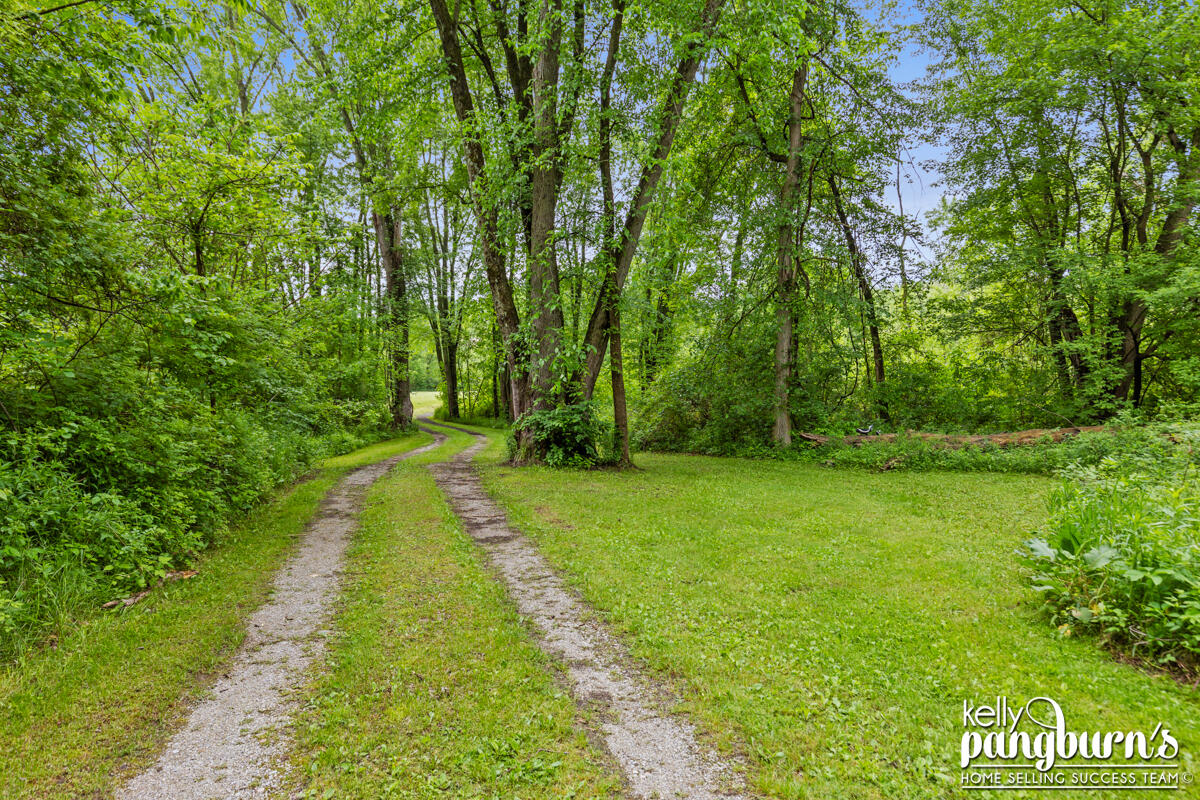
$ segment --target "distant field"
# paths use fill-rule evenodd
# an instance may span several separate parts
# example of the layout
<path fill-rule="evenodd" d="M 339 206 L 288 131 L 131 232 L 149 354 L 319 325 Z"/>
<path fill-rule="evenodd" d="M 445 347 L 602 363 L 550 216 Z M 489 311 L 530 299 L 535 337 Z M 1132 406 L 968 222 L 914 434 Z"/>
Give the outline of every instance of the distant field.
<path fill-rule="evenodd" d="M 414 417 L 431 416 L 436 409 L 442 404 L 437 391 L 425 391 L 423 392 L 412 392 L 411 395 L 414 411 Z"/>

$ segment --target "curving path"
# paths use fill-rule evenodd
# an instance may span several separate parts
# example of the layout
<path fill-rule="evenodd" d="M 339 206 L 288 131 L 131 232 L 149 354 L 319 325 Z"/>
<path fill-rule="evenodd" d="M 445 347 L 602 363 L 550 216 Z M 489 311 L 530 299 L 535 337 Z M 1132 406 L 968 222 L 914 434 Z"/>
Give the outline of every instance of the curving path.
<path fill-rule="evenodd" d="M 397 457 L 351 471 L 327 495 L 299 547 L 275 577 L 272 599 L 250 617 L 247 638 L 209 698 L 196 705 L 185 725 L 171 739 L 155 765 L 130 781 L 115 795 L 120 800 L 229 800 L 264 797 L 279 786 L 290 737 L 288 725 L 296 703 L 291 694 L 304 683 L 304 673 L 324 651 L 326 623 L 340 584 L 340 567 L 367 489 L 399 461 L 440 446 L 446 435 L 426 427 L 436 441 Z M 596 732 L 620 767 L 631 795 L 640 798 L 712 800 L 740 798 L 741 778 L 733 763 L 700 744 L 690 723 L 669 711 L 669 699 L 641 672 L 618 641 L 581 600 L 568 590 L 528 538 L 508 525 L 504 512 L 488 497 L 470 463 L 487 439 L 476 432 L 423 419 L 423 423 L 475 435 L 477 442 L 451 459 L 428 466 L 468 533 L 486 553 L 521 614 L 539 629 L 542 649 L 564 662 L 576 701 L 595 709 L 601 721 Z"/>
<path fill-rule="evenodd" d="M 620 767 L 633 797 L 708 800 L 740 797 L 741 779 L 733 764 L 699 743 L 692 725 L 669 711 L 668 701 L 637 667 L 616 638 L 577 596 L 568 590 L 531 540 L 507 524 L 505 513 L 489 498 L 469 462 L 487 443 L 483 434 L 425 419 L 420 421 L 472 434 L 480 440 L 451 459 L 428 466 L 470 536 L 486 552 L 521 613 L 541 631 L 540 647 L 565 663 L 575 699 L 597 710 L 603 721 L 598 732 Z"/>

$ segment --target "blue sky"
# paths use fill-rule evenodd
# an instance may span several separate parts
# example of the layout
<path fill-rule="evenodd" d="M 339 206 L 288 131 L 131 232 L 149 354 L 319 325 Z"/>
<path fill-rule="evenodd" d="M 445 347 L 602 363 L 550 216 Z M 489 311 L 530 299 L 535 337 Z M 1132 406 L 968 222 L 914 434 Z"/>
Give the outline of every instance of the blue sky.
<path fill-rule="evenodd" d="M 940 161 L 945 157 L 945 149 L 919 141 L 928 132 L 915 129 L 907 138 L 907 151 L 897 155 L 906 162 L 902 167 L 901 191 L 905 213 L 924 221 L 925 212 L 937 207 L 943 194 L 939 184 L 940 176 L 936 169 L 927 169 L 922 165 L 929 160 Z M 899 0 L 894 9 L 887 12 L 881 11 L 878 0 L 857 0 L 863 14 L 887 27 L 916 24 L 921 22 L 923 15 L 911 0 Z M 930 61 L 929 55 L 918 48 L 915 42 L 907 41 L 889 72 L 893 81 L 898 84 L 906 84 L 924 77 Z M 899 207 L 894 194 L 887 199 L 893 208 Z"/>

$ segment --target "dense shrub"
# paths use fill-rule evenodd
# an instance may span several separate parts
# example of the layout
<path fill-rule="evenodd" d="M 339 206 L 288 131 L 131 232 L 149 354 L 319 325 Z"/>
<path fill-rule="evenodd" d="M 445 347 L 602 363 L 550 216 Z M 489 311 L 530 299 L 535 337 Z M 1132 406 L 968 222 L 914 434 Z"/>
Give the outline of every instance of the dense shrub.
<path fill-rule="evenodd" d="M 208 545 L 229 518 L 250 508 L 262 495 L 308 468 L 315 458 L 352 449 L 375 437 L 372 429 L 294 427 L 236 407 L 215 413 L 199 407 L 192 416 L 146 416 L 136 420 L 71 418 L 59 427 L 35 429 L 6 437 L 0 453 L 0 655 L 10 655 L 85 604 L 94 604 L 144 588 L 173 568 L 184 565 Z"/>
<path fill-rule="evenodd" d="M 997 444 L 953 446 L 913 436 L 901 435 L 892 440 L 870 439 L 851 446 L 835 438 L 822 446 L 799 438 L 789 447 L 781 448 L 764 441 L 697 446 L 697 439 L 690 440 L 691 447 L 660 447 L 647 449 L 682 450 L 711 454 L 817 463 L 823 466 L 888 470 L 940 470 L 1045 474 L 1052 475 L 1074 465 L 1095 465 L 1107 457 L 1115 458 L 1156 456 L 1169 457 L 1179 449 L 1172 440 L 1189 434 L 1187 425 L 1142 425 L 1124 424 L 1105 432 L 1087 432 L 1055 442 L 1049 439 L 1036 444 L 1001 446 Z M 642 438 L 641 445 L 659 444 Z"/>
<path fill-rule="evenodd" d="M 735 339 L 716 342 L 695 359 L 684 359 L 655 381 L 638 411 L 636 424 L 631 432 L 631 444 L 638 449 L 724 454 L 767 444 L 770 436 L 773 407 L 770 350 L 758 347 L 756 342 Z M 804 398 L 797 392 L 796 404 L 804 403 Z"/>
<path fill-rule="evenodd" d="M 1069 468 L 1064 485 L 1053 495 L 1051 520 L 1043 535 L 1028 542 L 1028 561 L 1034 568 L 1033 581 L 1062 634 L 1097 633 L 1134 656 L 1194 674 L 1200 667 L 1200 432 L 1175 431 L 1178 446 L 1165 451 L 1161 448 L 1137 455 L 1107 456 L 1094 465 Z"/>
<path fill-rule="evenodd" d="M 550 466 L 584 468 L 595 466 L 601 461 L 601 442 L 605 437 L 604 425 L 597 418 L 593 404 L 588 401 L 528 412 L 514 424 L 508 440 L 509 456 L 515 463 L 542 462 Z"/>
<path fill-rule="evenodd" d="M 173 559 L 203 545 L 197 531 L 177 527 L 172 532 L 138 504 L 115 492 L 87 492 L 62 463 L 31 458 L 15 462 L 0 462 L 0 634 L 11 638 L 23 633 L 35 633 L 60 607 L 73 605 L 83 597 L 107 588 L 119 591 L 143 586 L 155 575 L 161 575 Z"/>
<path fill-rule="evenodd" d="M 346 373 L 366 369 L 355 362 L 313 355 L 324 331 L 300 326 L 265 303 L 219 291 L 203 281 L 194 286 L 166 278 L 142 287 L 157 305 L 154 326 L 123 318 L 111 319 L 65 367 L 60 352 L 76 349 L 71 331 L 60 341 L 26 337 L 3 341 L 8 359 L 0 370 L 0 407 L 8 416 L 0 438 L 0 658 L 14 655 L 81 611 L 147 587 L 171 569 L 183 566 L 208 545 L 227 522 L 324 455 L 343 452 L 380 436 L 387 422 L 378 379 L 345 397 L 338 389 Z"/>
<path fill-rule="evenodd" d="M 5 9 L 0 20 L 0 325 L 0 657 L 12 655 L 80 612 L 147 585 L 206 546 L 227 521 L 324 453 L 345 450 L 377 435 L 388 398 L 383 369 L 393 327 L 349 265 L 353 224 L 333 214 L 317 225 L 314 206 L 297 195 L 308 151 L 260 114 L 214 114 L 224 104 L 197 82 L 196 106 L 143 70 L 145 103 L 135 101 L 128 68 L 156 52 L 170 23 L 142 3 L 43 24 Z M 172 28 L 171 47 L 186 46 Z"/>
<path fill-rule="evenodd" d="M 1099 403 L 1094 394 L 1063 395 L 1058 376 L 1022 359 L 998 359 L 994 351 L 964 342 L 951 342 L 904 324 L 885 332 L 887 379 L 878 385 L 865 376 L 864 351 L 822 327 L 813 303 L 830 303 L 842 313 L 849 309 L 857 329 L 860 311 L 854 302 L 844 308 L 833 295 L 821 295 L 805 299 L 805 313 L 795 320 L 799 343 L 788 397 L 793 430 L 840 437 L 872 422 L 880 433 L 914 429 L 929 432 L 973 434 L 1092 423 L 1117 411 L 1111 404 Z M 640 449 L 725 455 L 754 452 L 757 448 L 770 447 L 774 413 L 774 351 L 777 323 L 769 303 L 748 316 L 721 318 L 721 309 L 713 309 L 718 321 L 714 328 L 702 327 L 702 337 L 684 345 L 646 387 L 638 407 L 631 442 Z"/>

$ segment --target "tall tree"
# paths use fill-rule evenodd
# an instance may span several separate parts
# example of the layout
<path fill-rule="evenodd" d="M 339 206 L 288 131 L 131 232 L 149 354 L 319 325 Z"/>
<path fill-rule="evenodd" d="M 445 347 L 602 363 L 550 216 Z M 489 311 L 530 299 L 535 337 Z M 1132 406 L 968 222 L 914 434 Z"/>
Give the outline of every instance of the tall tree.
<path fill-rule="evenodd" d="M 947 224 L 953 250 L 964 264 L 989 250 L 986 270 L 970 267 L 981 282 L 1010 279 L 1015 298 L 1037 291 L 1039 326 L 1064 392 L 1076 396 L 1089 415 L 1143 403 L 1148 385 L 1144 365 L 1152 358 L 1165 365 L 1172 357 L 1172 343 L 1190 331 L 1186 284 L 1191 258 L 1180 246 L 1191 227 L 1200 186 L 1200 130 L 1192 106 L 1200 88 L 1194 63 L 1198 13 L 1194 5 L 1164 7 L 1143 1 L 1124 4 L 1040 2 L 1034 5 L 987 1 L 941 6 L 932 14 L 929 39 L 944 54 L 946 79 L 937 85 L 948 131 L 967 144 L 950 159 L 946 171 L 963 194 L 961 224 Z M 1076 308 L 1088 308 L 1089 328 L 1082 327 Z M 1031 261 L 1040 267 L 1031 282 L 1023 265 Z"/>

